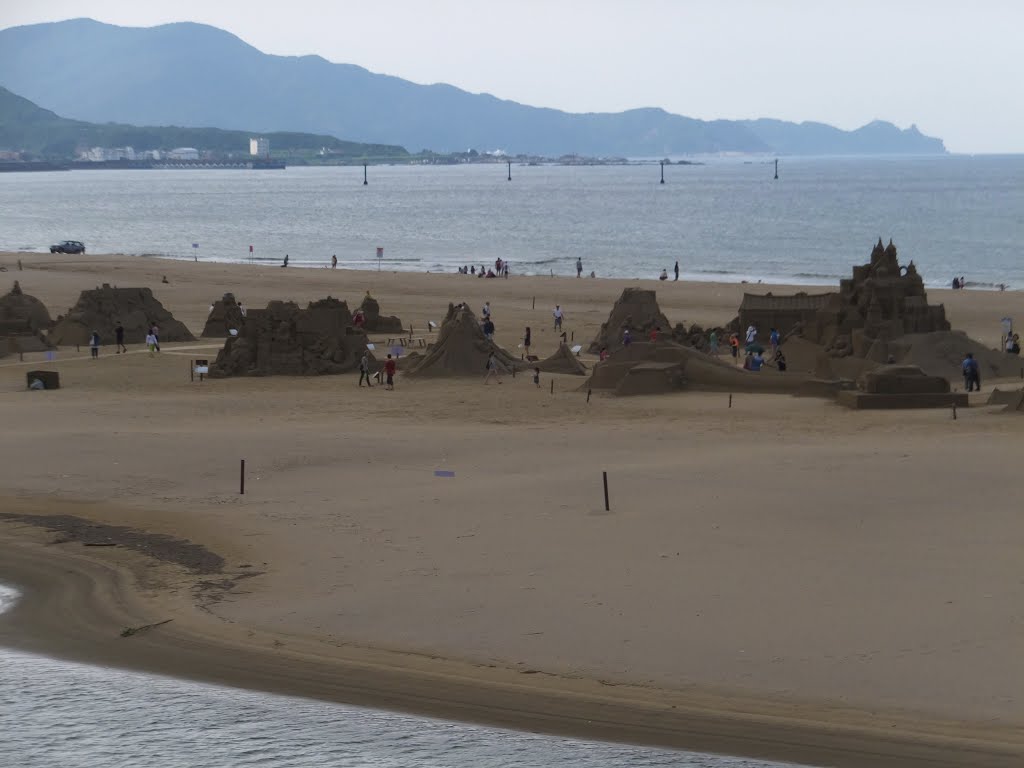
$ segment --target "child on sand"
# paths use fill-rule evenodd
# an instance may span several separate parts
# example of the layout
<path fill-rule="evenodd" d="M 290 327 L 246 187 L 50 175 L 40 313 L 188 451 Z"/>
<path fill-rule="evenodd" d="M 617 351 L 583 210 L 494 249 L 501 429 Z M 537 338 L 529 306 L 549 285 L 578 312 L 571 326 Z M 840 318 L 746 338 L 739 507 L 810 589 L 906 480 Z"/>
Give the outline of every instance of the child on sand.
<path fill-rule="evenodd" d="M 715 356 L 719 355 L 719 345 L 718 336 L 716 331 L 712 330 L 709 337 L 709 354 Z"/>
<path fill-rule="evenodd" d="M 126 354 L 128 351 L 124 343 L 124 328 L 120 321 L 115 328 L 115 337 L 117 354 L 120 354 L 123 350 Z"/>
<path fill-rule="evenodd" d="M 100 339 L 98 332 L 94 330 L 91 335 L 89 341 L 91 358 L 98 358 Z"/>
<path fill-rule="evenodd" d="M 539 367 L 534 367 L 534 375 L 533 380 L 535 384 L 539 389 L 540 385 L 540 371 Z"/>
<path fill-rule="evenodd" d="M 561 330 L 564 316 L 564 312 L 561 310 L 560 305 L 556 305 L 555 309 L 553 310 L 554 326 L 554 330 Z"/>
<path fill-rule="evenodd" d="M 394 390 L 394 377 L 396 370 L 396 363 L 391 354 L 388 354 L 385 364 L 386 382 L 386 390 Z"/>
<path fill-rule="evenodd" d="M 145 342 L 148 350 L 151 357 L 155 354 L 156 343 L 155 338 L 151 331 L 146 335 Z"/>

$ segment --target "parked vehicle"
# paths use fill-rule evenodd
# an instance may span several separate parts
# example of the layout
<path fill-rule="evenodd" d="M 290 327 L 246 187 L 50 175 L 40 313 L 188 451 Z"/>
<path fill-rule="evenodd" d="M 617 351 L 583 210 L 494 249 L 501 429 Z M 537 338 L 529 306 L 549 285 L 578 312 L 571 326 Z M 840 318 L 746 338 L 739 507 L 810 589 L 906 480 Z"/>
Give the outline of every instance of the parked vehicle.
<path fill-rule="evenodd" d="M 68 254 L 84 254 L 86 249 L 83 243 L 78 241 L 73 241 L 67 240 L 55 245 L 50 245 L 50 253 L 53 254 L 57 253 Z"/>

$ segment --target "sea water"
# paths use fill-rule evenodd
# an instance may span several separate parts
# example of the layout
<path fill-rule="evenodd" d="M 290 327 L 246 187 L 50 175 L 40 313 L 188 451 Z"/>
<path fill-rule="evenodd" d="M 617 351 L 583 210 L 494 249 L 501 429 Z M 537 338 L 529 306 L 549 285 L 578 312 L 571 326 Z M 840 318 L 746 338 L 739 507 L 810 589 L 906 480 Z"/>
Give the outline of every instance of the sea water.
<path fill-rule="evenodd" d="M 546 768 L 557 765 L 592 768 L 772 768 L 776 763 L 537 735 L 248 691 L 71 662 L 0 648 L 0 765 L 27 768 L 109 768 L 144 765 L 148 768 L 296 768 L 310 766 L 338 768 Z M 16 591 L 0 584 L 0 613 L 17 599 Z"/>
<path fill-rule="evenodd" d="M 278 264 L 288 253 L 290 265 L 326 268 L 334 254 L 343 268 L 454 272 L 461 266 L 492 266 L 498 257 L 510 263 L 512 274 L 575 274 L 576 259 L 598 277 L 653 278 L 679 261 L 682 280 L 766 281 L 834 285 L 854 264 L 865 263 L 877 238 L 894 239 L 904 263 L 914 260 L 929 286 L 948 286 L 953 276 L 966 276 L 969 287 L 1024 286 L 1024 156 L 935 156 L 923 157 L 782 158 L 777 181 L 767 160 L 710 159 L 701 165 L 668 165 L 661 185 L 659 165 L 599 166 L 516 166 L 495 165 L 370 167 L 365 187 L 362 167 L 295 167 L 274 171 L 218 170 L 86 171 L 0 174 L 0 250 L 44 251 L 64 238 L 84 241 L 90 253 L 146 254 L 188 259 Z"/>

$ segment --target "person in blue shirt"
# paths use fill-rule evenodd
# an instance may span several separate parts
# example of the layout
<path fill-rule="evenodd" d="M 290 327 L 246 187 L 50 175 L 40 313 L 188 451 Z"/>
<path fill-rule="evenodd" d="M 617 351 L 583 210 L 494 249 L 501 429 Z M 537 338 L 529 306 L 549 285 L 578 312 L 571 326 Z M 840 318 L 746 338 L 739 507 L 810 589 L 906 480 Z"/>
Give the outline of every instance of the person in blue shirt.
<path fill-rule="evenodd" d="M 750 364 L 750 370 L 756 372 L 760 371 L 765 362 L 762 353 L 758 351 L 751 357 Z"/>
<path fill-rule="evenodd" d="M 777 352 L 780 342 L 780 334 L 776 328 L 771 328 L 769 337 L 770 345 L 772 349 L 773 355 Z"/>
<path fill-rule="evenodd" d="M 965 387 L 968 392 L 975 391 L 980 391 L 980 369 L 977 360 L 974 358 L 972 353 L 967 353 L 962 363 L 962 370 L 964 379 Z"/>

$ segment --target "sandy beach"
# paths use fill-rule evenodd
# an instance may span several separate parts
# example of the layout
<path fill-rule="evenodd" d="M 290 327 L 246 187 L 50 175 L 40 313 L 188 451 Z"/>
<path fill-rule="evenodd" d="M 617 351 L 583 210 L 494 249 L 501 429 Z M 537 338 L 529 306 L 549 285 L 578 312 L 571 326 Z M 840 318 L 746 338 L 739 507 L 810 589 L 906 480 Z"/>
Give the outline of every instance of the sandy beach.
<path fill-rule="evenodd" d="M 577 377 L 544 375 L 540 390 L 524 375 L 484 387 L 482 379 L 398 379 L 395 392 L 357 388 L 357 375 L 189 380 L 189 359 L 216 356 L 220 341 L 173 344 L 152 358 L 138 344 L 125 356 L 106 346 L 96 362 L 68 347 L 44 367 L 61 372 L 61 391 L 26 393 L 24 372 L 40 365 L 42 354 L 0 359 L 4 459 L 0 472 L 0 579 L 24 587 L 27 599 L 0 621 L 0 643 L 257 688 L 524 728 L 835 766 L 1019 766 L 1024 759 L 1022 523 L 1013 466 L 1024 432 L 1024 420 L 983 406 L 992 381 L 954 421 L 947 410 L 856 412 L 819 399 L 769 395 L 699 393 L 623 398 L 580 392 Z M 788 291 L 782 286 L 543 278 L 485 280 L 462 276 L 207 264 L 122 256 L 0 255 L 0 292 L 16 279 L 57 316 L 73 305 L 80 291 L 103 284 L 147 287 L 198 336 L 211 303 L 230 290 L 252 309 L 278 298 L 305 302 L 331 295 L 356 303 L 368 291 L 420 335 L 454 300 L 493 306 L 497 342 L 514 353 L 527 324 L 542 358 L 557 349 L 550 310 L 562 304 L 568 333 L 586 346 L 626 285 L 651 287 L 670 321 L 722 325 L 734 317 L 743 292 Z M 996 347 L 1003 316 L 1024 317 L 1024 293 L 929 291 L 957 329 Z M 604 509 L 600 474 L 608 471 L 611 511 Z M 246 460 L 246 494 L 238 494 L 239 460 Z M 122 639 L 122 629 L 173 620 Z"/>

